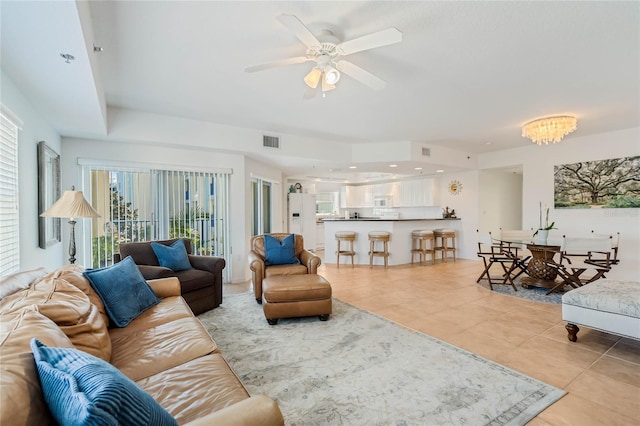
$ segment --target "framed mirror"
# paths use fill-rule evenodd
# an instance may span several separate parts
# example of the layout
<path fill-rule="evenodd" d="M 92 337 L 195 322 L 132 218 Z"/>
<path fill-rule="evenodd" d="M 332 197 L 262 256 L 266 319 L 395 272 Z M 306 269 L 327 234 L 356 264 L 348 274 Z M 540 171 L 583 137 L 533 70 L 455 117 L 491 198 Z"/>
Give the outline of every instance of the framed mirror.
<path fill-rule="evenodd" d="M 51 147 L 47 146 L 45 141 L 40 141 L 37 148 L 38 170 L 38 215 L 42 213 L 52 206 L 60 197 L 61 193 L 60 174 L 60 155 L 55 152 Z M 56 243 L 61 241 L 61 218 L 43 217 L 38 216 L 39 224 L 39 247 L 44 249 Z"/>

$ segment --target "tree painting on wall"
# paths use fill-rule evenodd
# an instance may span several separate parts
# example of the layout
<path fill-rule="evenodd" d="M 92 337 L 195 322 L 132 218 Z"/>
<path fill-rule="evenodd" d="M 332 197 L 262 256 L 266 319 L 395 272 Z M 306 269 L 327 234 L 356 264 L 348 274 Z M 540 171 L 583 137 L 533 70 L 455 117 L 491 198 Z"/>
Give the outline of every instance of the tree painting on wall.
<path fill-rule="evenodd" d="M 640 208 L 640 156 L 619 158 L 560 165 L 554 166 L 554 179 L 555 183 L 554 194 L 555 208 Z"/>

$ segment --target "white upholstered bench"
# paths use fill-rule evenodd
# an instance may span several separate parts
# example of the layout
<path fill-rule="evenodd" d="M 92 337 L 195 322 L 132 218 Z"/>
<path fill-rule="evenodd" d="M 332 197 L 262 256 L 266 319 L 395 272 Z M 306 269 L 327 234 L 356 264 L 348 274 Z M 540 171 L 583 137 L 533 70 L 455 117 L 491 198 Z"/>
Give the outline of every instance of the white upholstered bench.
<path fill-rule="evenodd" d="M 603 279 L 567 292 L 562 297 L 562 314 L 563 320 L 569 322 L 566 326 L 568 333 L 568 339 L 574 343 L 577 339 L 577 334 L 579 330 L 579 325 L 622 336 L 640 340 L 640 282 L 630 281 L 619 281 L 607 279 Z"/>

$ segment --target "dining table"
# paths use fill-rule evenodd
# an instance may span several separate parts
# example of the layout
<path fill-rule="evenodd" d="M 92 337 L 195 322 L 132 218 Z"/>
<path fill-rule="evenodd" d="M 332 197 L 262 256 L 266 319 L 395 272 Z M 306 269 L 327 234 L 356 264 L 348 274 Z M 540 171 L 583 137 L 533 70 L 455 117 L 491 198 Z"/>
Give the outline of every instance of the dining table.
<path fill-rule="evenodd" d="M 494 242 L 500 246 L 503 253 L 508 256 L 518 258 L 510 272 L 512 272 L 518 267 L 522 269 L 528 275 L 520 280 L 521 286 L 526 289 L 533 287 L 550 289 L 555 287 L 559 283 L 555 281 L 557 275 L 557 270 L 547 264 L 561 250 L 561 241 L 548 240 L 543 242 L 532 238 L 528 239 L 507 239 L 493 238 Z M 520 259 L 516 251 L 526 248 L 531 254 L 529 261 L 525 263 L 525 259 Z"/>

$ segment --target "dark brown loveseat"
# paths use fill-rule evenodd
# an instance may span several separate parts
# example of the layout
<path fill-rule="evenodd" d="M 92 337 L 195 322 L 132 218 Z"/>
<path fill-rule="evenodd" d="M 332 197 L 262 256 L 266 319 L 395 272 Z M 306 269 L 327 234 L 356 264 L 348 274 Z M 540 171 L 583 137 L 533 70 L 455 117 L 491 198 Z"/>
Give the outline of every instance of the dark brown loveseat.
<path fill-rule="evenodd" d="M 119 247 L 119 254 L 114 254 L 114 262 L 118 262 L 126 257 L 131 256 L 146 280 L 173 277 L 179 278 L 181 289 L 181 295 L 186 301 L 195 315 L 199 314 L 219 306 L 222 301 L 222 271 L 226 264 L 225 259 L 220 257 L 192 255 L 191 240 L 182 237 L 188 254 L 189 261 L 193 269 L 185 270 L 176 272 L 168 268 L 160 266 L 157 258 L 151 246 L 151 241 L 143 242 L 121 243 Z M 172 245 L 177 239 L 154 241 L 165 245 Z"/>

